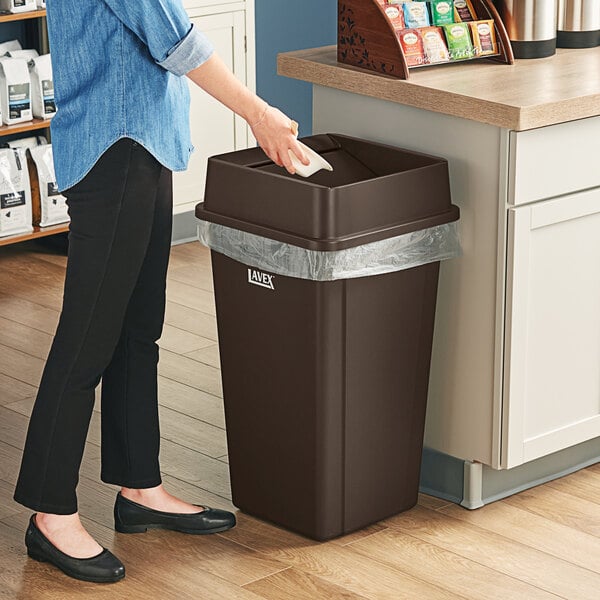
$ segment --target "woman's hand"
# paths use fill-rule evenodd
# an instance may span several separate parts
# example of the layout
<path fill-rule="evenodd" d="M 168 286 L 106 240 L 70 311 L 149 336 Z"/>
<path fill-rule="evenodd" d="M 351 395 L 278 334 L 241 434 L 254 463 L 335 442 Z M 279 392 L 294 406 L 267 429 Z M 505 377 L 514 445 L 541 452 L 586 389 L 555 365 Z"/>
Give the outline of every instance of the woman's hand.
<path fill-rule="evenodd" d="M 266 104 L 262 115 L 256 123 L 249 123 L 253 134 L 260 146 L 270 159 L 281 167 L 285 167 L 292 175 L 295 171 L 289 153 L 290 149 L 300 161 L 305 165 L 309 163 L 308 158 L 298 142 L 292 128 L 292 121 L 278 109 Z"/>
<path fill-rule="evenodd" d="M 291 174 L 295 172 L 289 153 L 290 149 L 303 164 L 309 164 L 309 160 L 296 139 L 296 133 L 292 132 L 292 121 L 278 109 L 269 105 L 239 81 L 215 52 L 213 55 L 197 68 L 187 74 L 192 81 L 212 96 L 246 120 L 250 126 L 257 141 L 268 157 L 279 166 L 284 166 Z"/>

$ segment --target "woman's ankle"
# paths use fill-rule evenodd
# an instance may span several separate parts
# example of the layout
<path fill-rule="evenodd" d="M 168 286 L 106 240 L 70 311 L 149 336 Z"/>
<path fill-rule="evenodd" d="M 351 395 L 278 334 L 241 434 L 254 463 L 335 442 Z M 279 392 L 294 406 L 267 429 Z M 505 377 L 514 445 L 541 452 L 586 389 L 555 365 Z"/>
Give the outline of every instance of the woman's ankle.
<path fill-rule="evenodd" d="M 133 488 L 121 487 L 121 493 L 124 497 L 135 500 L 137 498 L 151 497 L 155 497 L 164 493 L 164 489 L 162 483 L 157 486 L 150 488 Z"/>
<path fill-rule="evenodd" d="M 77 512 L 70 514 L 60 514 L 37 512 L 35 518 L 36 523 L 40 522 L 48 524 L 53 523 L 57 524 L 60 523 L 65 524 L 72 523 L 76 523 L 80 522 L 79 513 Z"/>
<path fill-rule="evenodd" d="M 78 513 L 75 513 L 67 515 L 47 513 L 38 513 L 34 517 L 36 525 L 43 533 L 50 535 L 62 531 L 79 529 L 83 527 L 80 520 Z"/>

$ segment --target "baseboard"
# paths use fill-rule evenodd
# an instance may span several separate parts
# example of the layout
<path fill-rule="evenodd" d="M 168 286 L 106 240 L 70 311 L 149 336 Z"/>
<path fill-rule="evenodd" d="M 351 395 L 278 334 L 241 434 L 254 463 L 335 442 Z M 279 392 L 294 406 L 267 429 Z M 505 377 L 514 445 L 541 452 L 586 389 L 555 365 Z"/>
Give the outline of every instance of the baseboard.
<path fill-rule="evenodd" d="M 174 214 L 173 221 L 172 244 L 175 245 L 198 240 L 197 231 L 198 220 L 196 218 L 193 210 L 177 214 Z"/>
<path fill-rule="evenodd" d="M 463 500 L 464 478 L 464 461 L 460 459 L 424 446 L 421 465 L 420 490 L 423 493 L 444 499 L 453 502 L 459 503 Z"/>
<path fill-rule="evenodd" d="M 457 458 L 427 447 L 423 449 L 421 468 L 420 491 L 427 494 L 460 504 L 465 508 L 474 509 L 509 496 L 524 490 L 564 476 L 586 467 L 600 462 L 600 438 L 596 438 L 510 469 L 497 470 L 485 465 L 481 465 Z"/>
<path fill-rule="evenodd" d="M 596 463 L 600 461 L 600 437 L 587 441 L 507 470 L 496 470 L 484 465 L 483 470 L 482 497 L 484 505 L 524 490 L 561 477 Z"/>

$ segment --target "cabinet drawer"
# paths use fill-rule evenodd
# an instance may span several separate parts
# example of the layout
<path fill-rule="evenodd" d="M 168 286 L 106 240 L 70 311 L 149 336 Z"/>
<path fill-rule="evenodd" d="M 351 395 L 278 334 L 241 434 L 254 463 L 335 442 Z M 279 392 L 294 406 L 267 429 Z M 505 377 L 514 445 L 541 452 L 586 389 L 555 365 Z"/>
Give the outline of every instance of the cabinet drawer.
<path fill-rule="evenodd" d="M 600 116 L 522 132 L 510 132 L 509 204 L 518 205 L 600 186 Z"/>
<path fill-rule="evenodd" d="M 509 238 L 505 354 L 505 378 L 503 408 L 503 466 L 509 468 L 598 436 L 600 429 L 600 188 L 509 210 Z"/>

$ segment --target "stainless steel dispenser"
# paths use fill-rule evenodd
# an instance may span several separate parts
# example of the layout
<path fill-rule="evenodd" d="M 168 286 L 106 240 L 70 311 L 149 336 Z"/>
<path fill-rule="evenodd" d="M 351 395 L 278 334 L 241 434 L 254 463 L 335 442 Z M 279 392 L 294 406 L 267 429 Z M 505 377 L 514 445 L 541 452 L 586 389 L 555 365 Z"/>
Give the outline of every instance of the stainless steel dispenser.
<path fill-rule="evenodd" d="M 514 53 L 515 58 L 540 58 L 554 55 L 556 50 L 557 16 L 558 0 L 494 0 L 508 33 Z"/>
<path fill-rule="evenodd" d="M 564 48 L 588 48 L 600 45 L 600 0 L 558 0 L 558 21 L 557 46 Z"/>

